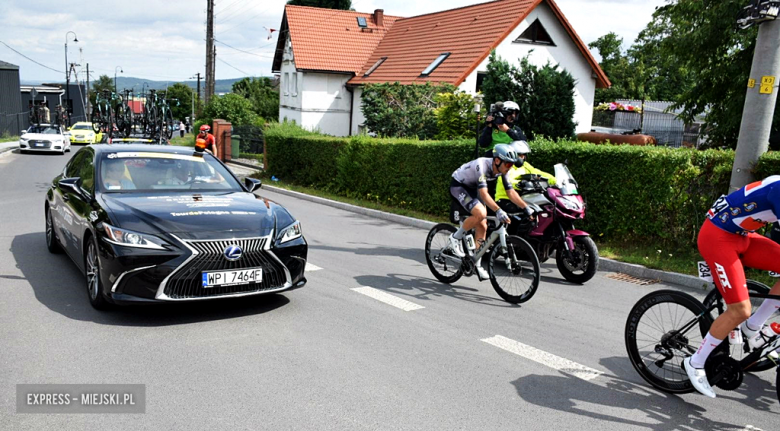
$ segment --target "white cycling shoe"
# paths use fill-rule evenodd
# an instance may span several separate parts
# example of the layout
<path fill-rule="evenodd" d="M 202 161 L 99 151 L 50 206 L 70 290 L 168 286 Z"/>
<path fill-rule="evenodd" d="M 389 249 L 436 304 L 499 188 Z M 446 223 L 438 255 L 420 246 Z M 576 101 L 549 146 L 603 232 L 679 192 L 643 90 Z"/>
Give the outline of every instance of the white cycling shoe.
<path fill-rule="evenodd" d="M 481 266 L 477 266 L 477 270 L 478 276 L 480 280 L 488 280 L 489 278 L 489 274 L 487 270 L 485 269 L 480 265 Z"/>
<path fill-rule="evenodd" d="M 465 252 L 463 250 L 461 240 L 455 239 L 452 233 L 449 237 L 449 247 L 453 254 L 458 257 L 462 258 L 466 256 Z"/>
<path fill-rule="evenodd" d="M 707 379 L 706 373 L 703 368 L 695 368 L 690 363 L 691 357 L 686 357 L 683 362 L 686 373 L 692 384 L 697 391 L 706 396 L 712 398 L 716 398 L 716 395 L 709 383 Z"/>
<path fill-rule="evenodd" d="M 765 341 L 762 335 L 760 330 L 755 332 L 747 328 L 747 320 L 740 325 L 740 329 L 744 337 L 747 341 L 748 346 L 750 347 L 751 351 L 760 347 L 764 345 Z M 754 332 L 752 336 L 748 336 L 748 333 L 751 333 Z"/>

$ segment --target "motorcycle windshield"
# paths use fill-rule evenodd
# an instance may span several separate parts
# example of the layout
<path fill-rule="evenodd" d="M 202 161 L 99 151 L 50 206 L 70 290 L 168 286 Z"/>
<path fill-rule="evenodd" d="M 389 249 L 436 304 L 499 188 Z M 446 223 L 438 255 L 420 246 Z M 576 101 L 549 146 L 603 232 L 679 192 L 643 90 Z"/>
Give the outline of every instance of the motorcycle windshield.
<path fill-rule="evenodd" d="M 555 176 L 558 188 L 560 188 L 562 195 L 579 195 L 577 188 L 578 186 L 572 175 L 565 164 L 559 163 L 554 166 L 555 172 Z"/>

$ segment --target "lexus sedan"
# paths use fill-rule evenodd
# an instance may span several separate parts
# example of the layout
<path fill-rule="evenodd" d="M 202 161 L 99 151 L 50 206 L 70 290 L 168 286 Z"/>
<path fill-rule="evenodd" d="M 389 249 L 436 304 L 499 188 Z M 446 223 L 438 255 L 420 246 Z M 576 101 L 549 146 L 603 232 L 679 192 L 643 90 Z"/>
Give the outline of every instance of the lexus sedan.
<path fill-rule="evenodd" d="M 283 206 L 253 194 L 261 185 L 260 180 L 248 178 L 242 183 L 217 159 L 207 153 L 196 152 L 190 147 L 98 144 L 81 148 L 67 164 L 62 173 L 52 181 L 45 199 L 45 218 L 47 247 L 51 253 L 66 252 L 84 274 L 87 293 L 93 307 L 103 309 L 113 304 L 189 301 L 242 296 L 284 291 L 304 286 L 306 282 L 304 274 L 308 246 L 302 234 L 301 225 Z"/>

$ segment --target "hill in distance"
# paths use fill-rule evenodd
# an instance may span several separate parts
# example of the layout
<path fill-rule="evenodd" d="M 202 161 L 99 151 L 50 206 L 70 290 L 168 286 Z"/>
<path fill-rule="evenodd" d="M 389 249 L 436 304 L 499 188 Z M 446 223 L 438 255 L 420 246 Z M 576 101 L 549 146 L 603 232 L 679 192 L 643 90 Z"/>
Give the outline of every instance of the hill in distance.
<path fill-rule="evenodd" d="M 134 89 L 137 94 L 143 89 L 150 88 L 163 91 L 166 87 L 171 86 L 177 82 L 181 82 L 191 87 L 193 90 L 197 89 L 197 80 L 179 81 L 156 81 L 145 79 L 130 77 L 117 76 L 117 87 L 119 91 L 126 89 Z M 233 83 L 239 81 L 244 78 L 238 78 L 234 79 L 218 79 L 215 83 L 215 93 L 220 94 L 231 92 Z M 21 85 L 40 85 L 42 82 L 36 81 L 22 80 Z M 201 79 L 201 94 L 203 94 L 205 87 L 205 80 Z"/>

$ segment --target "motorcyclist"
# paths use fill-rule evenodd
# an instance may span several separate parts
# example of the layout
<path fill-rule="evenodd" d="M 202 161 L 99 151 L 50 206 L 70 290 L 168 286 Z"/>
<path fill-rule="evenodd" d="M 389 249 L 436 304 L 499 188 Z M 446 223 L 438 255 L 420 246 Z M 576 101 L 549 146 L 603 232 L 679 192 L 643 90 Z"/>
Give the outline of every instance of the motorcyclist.
<path fill-rule="evenodd" d="M 554 175 L 542 171 L 533 167 L 527 160 L 531 150 L 526 141 L 522 140 L 512 142 L 510 146 L 514 149 L 518 156 L 518 161 L 510 170 L 507 175 L 509 179 L 510 185 L 514 188 L 521 180 L 522 175 L 531 174 L 538 175 L 547 180 L 550 185 L 555 186 L 557 183 Z M 503 184 L 499 181 L 496 186 L 495 200 L 500 207 L 511 213 L 517 211 L 508 196 Z"/>
<path fill-rule="evenodd" d="M 457 257 L 465 257 L 466 255 L 461 246 L 461 241 L 466 232 L 476 228 L 475 239 L 480 248 L 485 241 L 487 229 L 487 207 L 496 212 L 497 219 L 510 224 L 510 219 L 504 210 L 500 209 L 487 191 L 487 182 L 501 177 L 501 181 L 506 184 L 508 198 L 519 207 L 531 211 L 529 207 L 511 187 L 508 182 L 507 173 L 518 159 L 513 149 L 509 145 L 500 144 L 495 147 L 491 158 L 479 158 L 463 165 L 453 172 L 450 187 L 450 193 L 470 215 L 449 239 L 450 248 Z M 488 279 L 488 274 L 478 263 L 477 268 L 480 279 Z"/>
<path fill-rule="evenodd" d="M 479 146 L 487 149 L 483 157 L 491 157 L 491 152 L 495 145 L 500 144 L 509 144 L 514 141 L 523 140 L 527 140 L 526 136 L 519 126 L 515 124 L 518 118 L 519 112 L 519 105 L 512 101 L 507 101 L 502 103 L 498 102 L 500 106 L 495 113 L 490 113 L 486 119 L 486 124 L 479 138 Z"/>

